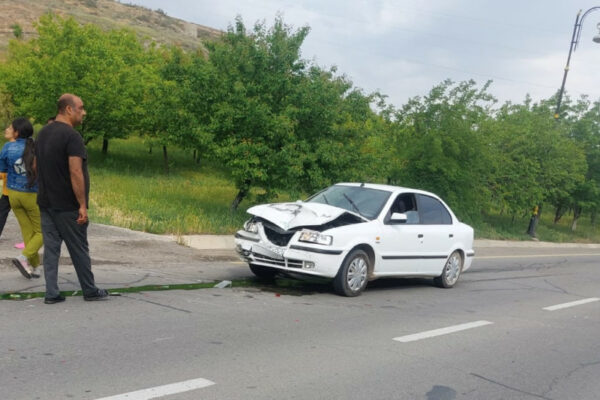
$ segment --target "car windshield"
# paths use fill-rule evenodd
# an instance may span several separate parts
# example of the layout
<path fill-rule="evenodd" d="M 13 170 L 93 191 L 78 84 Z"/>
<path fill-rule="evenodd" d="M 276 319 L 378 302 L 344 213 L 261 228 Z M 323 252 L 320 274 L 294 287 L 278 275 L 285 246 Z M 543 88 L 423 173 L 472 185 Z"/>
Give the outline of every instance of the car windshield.
<path fill-rule="evenodd" d="M 310 197 L 307 202 L 326 204 L 345 209 L 351 211 L 371 220 L 377 217 L 390 196 L 391 193 L 387 191 L 355 186 L 334 185 Z"/>

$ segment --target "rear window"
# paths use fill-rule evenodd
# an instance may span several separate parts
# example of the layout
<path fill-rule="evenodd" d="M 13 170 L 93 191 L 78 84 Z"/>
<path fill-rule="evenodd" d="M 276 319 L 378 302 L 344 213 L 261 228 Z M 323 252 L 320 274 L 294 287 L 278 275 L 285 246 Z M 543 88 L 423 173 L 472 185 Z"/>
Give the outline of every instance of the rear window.
<path fill-rule="evenodd" d="M 435 198 L 423 195 L 418 195 L 418 199 L 420 219 L 421 224 L 439 225 L 452 224 L 452 220 L 451 216 L 443 204 Z"/>

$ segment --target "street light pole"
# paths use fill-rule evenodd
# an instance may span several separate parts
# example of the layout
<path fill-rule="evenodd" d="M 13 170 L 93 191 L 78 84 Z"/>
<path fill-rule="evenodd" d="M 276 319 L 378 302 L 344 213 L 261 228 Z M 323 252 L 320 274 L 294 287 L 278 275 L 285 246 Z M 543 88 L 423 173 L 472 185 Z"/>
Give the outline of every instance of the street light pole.
<path fill-rule="evenodd" d="M 561 86 L 558 96 L 557 104 L 554 116 L 555 121 L 558 121 L 560 114 L 560 108 L 565 85 L 569 69 L 572 52 L 576 50 L 581 33 L 583 21 L 590 12 L 600 9 L 600 5 L 589 9 L 582 15 L 582 9 L 577 13 L 568 55 Z M 530 221 L 527 233 L 534 238 L 536 237 L 536 228 L 539 221 L 541 209 L 541 205 L 535 205 Z M 600 33 L 593 38 L 593 42 L 600 43 Z M 600 31 L 600 22 L 597 26 Z"/>
<path fill-rule="evenodd" d="M 595 10 L 600 9 L 600 5 L 589 9 L 581 16 L 582 10 L 578 11 L 576 18 L 569 50 L 567 61 L 565 68 L 561 87 L 559 92 L 557 104 L 556 109 L 554 115 L 555 120 L 558 120 L 560 116 L 560 108 L 565 85 L 567 76 L 569 69 L 572 52 L 576 50 L 577 46 L 581 33 L 582 25 L 585 18 L 589 13 Z M 600 34 L 594 37 L 593 41 L 600 44 Z M 600 24 L 598 24 L 599 30 L 600 28 Z"/>

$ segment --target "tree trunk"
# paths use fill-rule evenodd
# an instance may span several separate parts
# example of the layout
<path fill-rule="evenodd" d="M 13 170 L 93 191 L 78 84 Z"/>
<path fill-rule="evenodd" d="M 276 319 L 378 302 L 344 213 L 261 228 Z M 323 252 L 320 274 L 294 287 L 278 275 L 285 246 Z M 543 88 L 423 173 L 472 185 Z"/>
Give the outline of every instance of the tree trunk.
<path fill-rule="evenodd" d="M 577 226 L 577 222 L 582 212 L 582 208 L 578 206 L 576 206 L 573 211 L 573 220 L 571 226 L 571 231 L 575 231 Z"/>
<path fill-rule="evenodd" d="M 597 211 L 598 210 L 593 210 L 591 213 L 590 218 L 590 222 L 592 226 L 594 226 L 596 225 Z"/>
<path fill-rule="evenodd" d="M 167 174 L 169 173 L 169 162 L 168 157 L 167 146 L 165 145 L 163 145 L 163 155 L 164 165 L 164 169 Z"/>
<path fill-rule="evenodd" d="M 565 208 L 561 205 L 560 205 L 556 207 L 554 219 L 553 223 L 556 224 L 558 223 L 564 214 L 565 212 Z"/>
<path fill-rule="evenodd" d="M 105 137 L 103 137 L 102 152 L 103 155 L 106 155 L 108 151 L 109 140 Z"/>
<path fill-rule="evenodd" d="M 153 150 L 153 147 L 151 143 L 149 146 L 149 151 L 148 149 L 149 154 L 152 154 Z"/>
<path fill-rule="evenodd" d="M 239 190 L 237 194 L 230 207 L 230 212 L 236 211 L 238 207 L 242 200 L 246 197 L 249 192 L 250 186 L 250 182 L 246 181 L 242 187 Z"/>

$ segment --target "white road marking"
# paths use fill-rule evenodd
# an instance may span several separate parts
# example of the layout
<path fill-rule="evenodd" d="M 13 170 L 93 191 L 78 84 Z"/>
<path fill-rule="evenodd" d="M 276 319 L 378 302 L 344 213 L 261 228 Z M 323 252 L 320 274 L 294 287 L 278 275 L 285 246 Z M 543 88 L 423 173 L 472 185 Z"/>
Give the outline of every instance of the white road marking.
<path fill-rule="evenodd" d="M 564 254 L 551 254 L 517 255 L 493 256 L 474 256 L 474 259 L 492 259 L 515 258 L 529 258 L 552 257 L 565 257 L 569 256 L 573 257 L 586 256 L 600 256 L 600 253 L 576 253 L 578 254 L 573 253 L 569 254 L 568 252 Z"/>
<path fill-rule="evenodd" d="M 439 329 L 432 330 L 410 335 L 398 337 L 394 338 L 393 340 L 401 342 L 410 342 L 419 340 L 443 335 L 448 334 L 492 324 L 492 322 L 481 320 L 473 322 L 457 325 Z"/>
<path fill-rule="evenodd" d="M 600 299 L 600 298 L 587 298 L 589 299 L 585 299 L 577 301 L 555 305 L 543 308 L 543 310 L 552 311 L 572 307 L 589 303 L 599 301 Z"/>
<path fill-rule="evenodd" d="M 201 378 L 186 381 L 145 389 L 113 396 L 100 398 L 95 400 L 147 400 L 198 389 L 214 385 L 215 383 L 209 380 Z"/>

